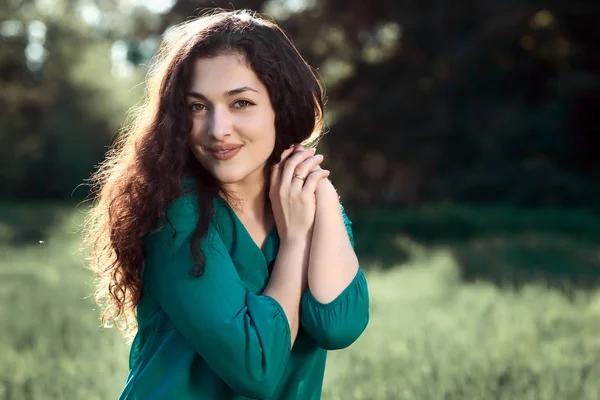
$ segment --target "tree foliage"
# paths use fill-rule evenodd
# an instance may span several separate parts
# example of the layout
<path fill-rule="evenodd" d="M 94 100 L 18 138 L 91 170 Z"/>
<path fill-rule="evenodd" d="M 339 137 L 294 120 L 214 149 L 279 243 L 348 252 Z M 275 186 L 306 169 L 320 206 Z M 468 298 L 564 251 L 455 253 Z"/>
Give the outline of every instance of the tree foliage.
<path fill-rule="evenodd" d="M 600 197 L 599 145 L 594 120 L 600 105 L 599 30 L 596 21 L 600 8 L 593 0 L 539 2 L 535 1 L 483 2 L 461 6 L 449 1 L 401 2 L 389 0 L 334 0 L 291 2 L 282 0 L 212 1 L 178 0 L 170 10 L 159 15 L 137 6 L 124 11 L 114 3 L 96 3 L 103 23 L 83 23 L 75 5 L 62 3 L 66 12 L 53 19 L 33 8 L 24 13 L 26 4 L 1 9 L 7 18 L 27 24 L 36 12 L 46 23 L 48 56 L 39 72 L 30 70 L 25 55 L 27 36 L 0 37 L 0 80 L 2 88 L 0 115 L 0 161 L 3 172 L 0 194 L 21 197 L 69 197 L 101 157 L 138 92 L 129 90 L 140 80 L 161 34 L 169 27 L 210 7 L 245 8 L 271 12 L 326 82 L 327 94 L 327 119 L 330 130 L 323 142 L 327 162 L 347 204 L 395 207 L 447 201 L 482 203 L 507 203 L 519 206 L 596 206 Z M 111 44 L 117 41 L 125 42 L 135 71 L 126 79 L 111 76 Z"/>

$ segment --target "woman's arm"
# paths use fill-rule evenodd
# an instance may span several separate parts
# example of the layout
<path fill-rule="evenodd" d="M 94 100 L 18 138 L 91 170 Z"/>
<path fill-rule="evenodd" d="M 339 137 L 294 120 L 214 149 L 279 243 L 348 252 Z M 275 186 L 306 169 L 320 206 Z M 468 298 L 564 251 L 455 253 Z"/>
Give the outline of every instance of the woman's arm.
<path fill-rule="evenodd" d="M 227 250 L 216 229 L 211 225 L 201 245 L 205 256 L 204 274 L 197 278 L 191 274 L 195 261 L 190 251 L 191 236 L 198 219 L 196 203 L 187 196 L 177 200 L 169 210 L 168 217 L 174 227 L 166 226 L 146 239 L 146 260 L 143 274 L 144 294 L 154 298 L 192 349 L 196 351 L 216 374 L 233 390 L 240 395 L 253 398 L 270 398 L 279 383 L 289 356 L 290 344 L 290 329 L 283 306 L 274 298 L 253 294 L 240 278 Z"/>
<path fill-rule="evenodd" d="M 313 157 L 314 149 L 307 150 L 303 149 L 296 151 L 293 146 L 282 153 L 280 162 L 274 166 L 271 172 L 271 182 L 269 194 L 275 221 L 280 239 L 280 246 L 276 261 L 268 284 L 262 294 L 275 298 L 282 306 L 286 314 L 290 328 L 291 346 L 294 343 L 300 323 L 299 311 L 302 294 L 307 288 L 307 273 L 312 234 L 311 231 L 314 224 L 316 205 L 315 194 L 318 183 L 328 176 L 329 172 L 315 167 L 322 161 L 322 157 Z"/>
<path fill-rule="evenodd" d="M 290 349 L 295 341 L 300 323 L 299 318 L 299 307 L 302 294 L 306 288 L 307 276 L 306 276 L 308 261 L 308 252 L 310 244 L 310 237 L 305 238 L 307 239 L 282 243 L 279 249 L 274 267 L 268 283 L 262 294 L 273 298 L 281 305 L 286 315 L 289 324 L 290 336 Z"/>
<path fill-rule="evenodd" d="M 363 332 L 369 322 L 369 298 L 366 278 L 359 267 L 354 248 L 353 235 L 350 221 L 345 214 L 339 202 L 337 194 L 329 181 L 322 181 L 316 193 L 317 207 L 309 262 L 308 281 L 309 288 L 304 294 L 301 302 L 300 321 L 305 330 L 320 347 L 331 350 L 345 348 L 355 341 Z"/>
<path fill-rule="evenodd" d="M 317 188 L 316 195 L 317 208 L 309 261 L 308 282 L 310 290 L 315 299 L 324 304 L 329 303 L 339 296 L 342 292 L 352 281 L 358 272 L 359 262 L 352 245 L 345 225 L 337 192 L 329 180 L 322 180 Z"/>

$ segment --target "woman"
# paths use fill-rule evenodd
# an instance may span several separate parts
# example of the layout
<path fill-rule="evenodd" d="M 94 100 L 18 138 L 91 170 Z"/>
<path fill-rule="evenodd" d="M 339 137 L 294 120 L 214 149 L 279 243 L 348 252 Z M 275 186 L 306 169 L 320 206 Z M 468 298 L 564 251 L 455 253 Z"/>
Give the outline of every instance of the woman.
<path fill-rule="evenodd" d="M 98 274 L 97 299 L 105 307 L 103 321 L 125 322 L 124 331 L 134 337 L 130 357 L 130 373 L 120 399 L 319 399 L 321 392 L 327 350 L 345 348 L 357 339 L 369 321 L 367 285 L 353 249 L 352 231 L 326 171 L 318 167 L 324 158 L 301 144 L 314 144 L 321 130 L 322 93 L 316 77 L 283 32 L 274 24 L 245 11 L 219 12 L 186 22 L 169 32 L 147 81 L 146 102 L 130 127 L 95 176 L 97 202 L 88 219 L 88 239 L 91 244 L 91 268 Z"/>

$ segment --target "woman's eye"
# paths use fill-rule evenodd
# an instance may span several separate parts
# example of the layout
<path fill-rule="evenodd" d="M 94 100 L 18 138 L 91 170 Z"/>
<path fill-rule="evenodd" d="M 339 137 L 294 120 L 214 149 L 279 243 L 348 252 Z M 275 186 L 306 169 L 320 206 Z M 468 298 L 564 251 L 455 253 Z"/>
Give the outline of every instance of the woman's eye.
<path fill-rule="evenodd" d="M 207 108 L 202 104 L 200 103 L 194 103 L 189 106 L 189 107 L 191 111 L 196 112 L 202 111 Z"/>
<path fill-rule="evenodd" d="M 239 100 L 234 103 L 236 108 L 245 108 L 250 106 L 254 104 L 249 101 L 245 100 Z"/>

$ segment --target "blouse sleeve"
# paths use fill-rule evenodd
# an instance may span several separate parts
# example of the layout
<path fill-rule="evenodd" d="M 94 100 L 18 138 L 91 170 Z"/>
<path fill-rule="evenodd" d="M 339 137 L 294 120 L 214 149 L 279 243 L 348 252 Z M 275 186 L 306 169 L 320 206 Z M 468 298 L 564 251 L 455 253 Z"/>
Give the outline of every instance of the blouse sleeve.
<path fill-rule="evenodd" d="M 305 330 L 320 347 L 330 350 L 342 349 L 350 345 L 362 334 L 369 322 L 369 298 L 367 281 L 360 267 L 353 280 L 339 296 L 329 303 L 324 304 L 315 299 L 309 288 L 304 294 L 301 301 L 300 318 L 301 324 Z M 347 232 L 351 243 L 354 249 L 354 239 L 350 221 L 342 206 L 341 211 L 343 216 Z"/>
<path fill-rule="evenodd" d="M 167 214 L 176 232 L 176 236 L 168 224 L 160 231 L 151 235 L 146 242 L 146 261 L 143 278 L 145 291 L 153 296 L 191 347 L 206 361 L 210 368 L 236 392 L 242 396 L 259 399 L 271 397 L 278 385 L 289 357 L 291 343 L 289 323 L 281 306 L 274 298 L 252 294 L 239 277 L 227 250 L 216 230 L 212 225 L 201 245 L 205 258 L 204 274 L 197 278 L 191 275 L 194 263 L 190 248 L 190 240 L 198 218 L 190 201 L 184 198 L 176 201 Z"/>

